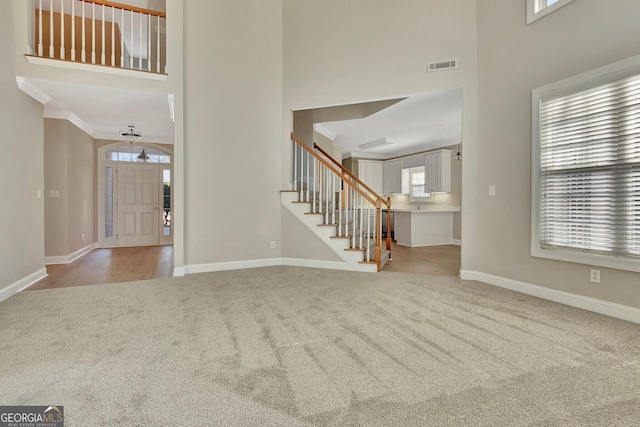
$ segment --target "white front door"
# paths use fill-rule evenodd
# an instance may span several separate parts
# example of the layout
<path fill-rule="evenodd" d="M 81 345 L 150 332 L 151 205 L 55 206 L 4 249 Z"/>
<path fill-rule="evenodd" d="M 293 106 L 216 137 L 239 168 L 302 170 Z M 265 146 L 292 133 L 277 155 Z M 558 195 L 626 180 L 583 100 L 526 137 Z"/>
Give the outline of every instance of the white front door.
<path fill-rule="evenodd" d="M 134 164 L 134 165 L 118 164 L 118 194 L 117 203 L 118 221 L 117 246 L 157 245 L 159 241 L 159 205 L 158 194 L 159 182 L 157 165 Z"/>

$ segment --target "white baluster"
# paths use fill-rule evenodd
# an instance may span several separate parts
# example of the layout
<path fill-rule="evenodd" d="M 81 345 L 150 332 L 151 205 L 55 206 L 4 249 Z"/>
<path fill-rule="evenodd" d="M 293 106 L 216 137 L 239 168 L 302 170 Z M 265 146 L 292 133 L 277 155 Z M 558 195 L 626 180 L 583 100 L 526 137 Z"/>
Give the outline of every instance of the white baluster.
<path fill-rule="evenodd" d="M 112 15 L 111 36 L 111 66 L 114 67 L 116 66 L 115 47 L 115 29 L 116 31 L 115 24 L 116 24 L 115 19 L 115 8 L 116 7 L 112 6 Z"/>
<path fill-rule="evenodd" d="M 151 72 L 151 65 L 152 61 L 151 54 L 151 28 L 152 24 L 151 19 L 151 14 L 148 14 L 148 28 L 147 49 L 147 71 Z"/>
<path fill-rule="evenodd" d="M 311 169 L 309 166 L 309 162 L 311 158 L 311 153 L 305 150 L 307 155 L 307 198 L 305 201 L 309 202 L 311 200 L 309 197 L 309 189 L 310 185 L 309 184 L 311 181 Z"/>
<path fill-rule="evenodd" d="M 160 73 L 160 46 L 160 15 L 158 15 L 157 20 L 157 72 Z"/>
<path fill-rule="evenodd" d="M 43 25 L 42 0 L 39 0 L 39 25 L 38 32 L 39 30 L 38 51 L 38 56 L 42 57 L 43 55 Z"/>
<path fill-rule="evenodd" d="M 142 32 L 143 22 L 142 13 L 139 13 L 139 50 L 138 69 L 142 71 L 142 56 L 143 58 L 142 51 L 142 45 L 143 47 L 142 40 Z"/>
<path fill-rule="evenodd" d="M 370 205 L 370 203 L 367 208 L 367 261 L 371 261 L 370 254 L 370 241 L 371 235 L 370 231 L 371 227 L 370 210 L 371 210 Z"/>
<path fill-rule="evenodd" d="M 356 244 L 356 206 L 355 202 L 357 197 L 357 192 L 356 194 L 355 188 L 352 188 L 352 197 L 351 201 L 352 217 L 352 247 L 355 248 Z"/>
<path fill-rule="evenodd" d="M 325 165 L 325 173 L 326 201 L 325 216 L 326 216 L 325 220 L 325 224 L 329 224 L 330 223 L 329 202 L 330 202 L 329 195 L 329 189 L 330 187 L 329 182 L 329 178 L 331 174 L 328 168 Z"/>
<path fill-rule="evenodd" d="M 293 190 L 297 191 L 297 144 L 294 139 L 293 141 L 292 139 L 293 144 L 293 148 L 294 154 L 293 159 L 294 157 L 293 178 Z"/>
<path fill-rule="evenodd" d="M 316 196 L 317 177 L 319 172 L 319 168 L 318 167 L 319 163 L 316 157 L 314 155 L 313 162 L 314 170 L 313 185 L 313 189 L 312 212 L 317 213 Z"/>
<path fill-rule="evenodd" d="M 336 202 L 336 196 L 335 198 L 336 190 L 336 177 L 335 173 L 332 173 L 332 192 L 331 196 L 332 200 L 332 224 L 336 224 L 335 218 Z"/>
<path fill-rule="evenodd" d="M 85 13 L 85 3 L 82 3 L 82 21 L 81 25 L 82 29 L 81 52 L 81 62 L 85 63 L 86 61 L 86 34 Z"/>
<path fill-rule="evenodd" d="M 60 1 L 61 7 L 61 15 L 60 22 L 61 20 L 60 45 L 60 59 L 65 59 L 65 25 L 64 18 L 65 20 L 64 9 L 64 0 Z M 53 13 L 53 9 L 51 12 Z"/>
<path fill-rule="evenodd" d="M 92 53 L 91 57 L 92 61 L 92 65 L 96 63 L 96 38 L 95 17 L 95 3 L 92 3 Z"/>
<path fill-rule="evenodd" d="M 49 53 L 49 57 L 52 58 L 54 57 L 54 19 L 53 17 L 54 13 L 53 4 L 53 0 L 50 0 L 50 8 L 49 12 L 50 16 L 50 40 Z"/>
<path fill-rule="evenodd" d="M 339 219 L 338 225 L 338 235 L 341 236 L 345 235 L 347 233 L 343 233 L 343 223 L 342 219 L 343 203 L 343 195 L 342 189 L 343 183 L 341 179 L 339 179 L 338 182 L 339 186 L 338 193 L 338 221 Z"/>
<path fill-rule="evenodd" d="M 124 9 L 120 9 L 121 11 L 121 27 L 120 31 L 121 37 L 121 47 L 120 66 L 121 68 L 125 68 L 124 55 L 125 51 L 124 40 L 124 28 L 125 24 L 124 15 Z"/>
<path fill-rule="evenodd" d="M 130 11 L 130 53 L 129 51 L 130 58 L 129 62 L 130 68 L 133 68 L 133 58 L 134 60 L 133 53 L 133 32 L 134 28 L 133 11 Z"/>
<path fill-rule="evenodd" d="M 105 19 L 106 8 L 103 4 L 102 9 L 102 24 L 101 31 L 102 35 L 101 56 L 101 65 L 106 65 L 106 41 L 105 26 L 106 28 Z"/>
<path fill-rule="evenodd" d="M 323 184 L 324 170 L 324 166 L 322 163 L 318 162 L 318 166 L 319 170 L 318 171 L 319 175 L 318 180 L 319 184 L 318 193 L 318 207 L 317 212 L 322 212 L 323 204 L 323 200 L 322 196 L 324 188 Z"/>
<path fill-rule="evenodd" d="M 360 211 L 359 238 L 360 236 L 359 243 L 359 248 L 363 248 L 363 234 L 364 230 L 363 223 L 363 214 L 364 216 L 363 202 L 364 198 L 360 194 Z"/>
<path fill-rule="evenodd" d="M 76 46 L 75 41 L 76 37 L 75 18 L 75 2 L 76 1 L 72 0 L 71 5 L 72 3 L 71 20 L 71 59 L 72 61 L 76 61 Z"/>
<path fill-rule="evenodd" d="M 299 199 L 300 201 L 304 201 L 304 156 L 305 152 L 304 148 L 300 145 L 300 152 L 301 150 L 300 159 L 300 182 Z"/>

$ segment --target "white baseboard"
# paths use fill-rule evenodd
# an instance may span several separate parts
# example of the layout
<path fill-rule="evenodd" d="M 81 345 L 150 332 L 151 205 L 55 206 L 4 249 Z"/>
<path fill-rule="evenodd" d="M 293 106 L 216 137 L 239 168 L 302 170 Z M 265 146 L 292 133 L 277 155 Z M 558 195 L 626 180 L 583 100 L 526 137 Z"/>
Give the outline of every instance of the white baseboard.
<path fill-rule="evenodd" d="M 282 265 L 289 266 L 325 269 L 349 271 L 357 271 L 374 272 L 378 269 L 374 264 L 373 269 L 370 264 L 363 264 L 363 268 L 359 269 L 345 262 L 304 259 L 290 258 L 282 258 Z"/>
<path fill-rule="evenodd" d="M 270 258 L 266 259 L 249 260 L 229 262 L 188 265 L 181 267 L 175 268 L 173 272 L 173 277 L 180 277 L 189 274 L 255 268 L 284 265 L 290 266 L 337 270 L 350 271 L 366 271 L 364 272 L 376 271 L 368 263 L 361 266 L 353 266 L 345 262 L 290 258 Z"/>
<path fill-rule="evenodd" d="M 461 244 L 461 239 L 452 239 L 451 242 L 451 244 L 460 246 Z"/>
<path fill-rule="evenodd" d="M 43 268 L 9 285 L 4 288 L 0 289 L 0 302 L 23 290 L 27 288 L 36 282 L 47 276 L 46 268 Z"/>
<path fill-rule="evenodd" d="M 45 257 L 45 265 L 66 264 L 70 263 L 74 261 L 84 255 L 90 252 L 96 248 L 96 243 L 92 243 L 68 255 L 64 256 L 59 256 Z"/>
<path fill-rule="evenodd" d="M 640 309 L 606 301 L 552 289 L 544 287 L 488 274 L 476 271 L 464 270 L 460 270 L 462 280 L 474 280 L 544 299 L 593 312 L 624 320 L 635 323 L 640 324 Z"/>
<path fill-rule="evenodd" d="M 282 265 L 281 258 L 271 258 L 267 259 L 248 260 L 227 262 L 202 264 L 188 265 L 184 265 L 184 273 L 187 274 L 201 273 L 230 270 L 245 269 L 263 267 Z"/>

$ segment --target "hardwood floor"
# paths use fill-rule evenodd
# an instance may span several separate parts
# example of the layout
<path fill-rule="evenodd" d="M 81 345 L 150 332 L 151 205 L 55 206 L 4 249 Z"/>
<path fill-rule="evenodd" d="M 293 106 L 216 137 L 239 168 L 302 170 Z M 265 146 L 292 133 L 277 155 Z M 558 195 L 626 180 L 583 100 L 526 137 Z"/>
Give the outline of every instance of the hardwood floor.
<path fill-rule="evenodd" d="M 170 277 L 173 257 L 173 246 L 151 246 L 149 247 L 137 247 L 97 249 L 69 264 L 53 265 L 47 266 L 48 276 L 27 289 L 27 291 L 99 284 Z M 460 246 L 450 245 L 410 248 L 392 243 L 392 259 L 383 267 L 382 271 L 419 273 L 452 276 L 457 276 L 460 268 Z"/>
<path fill-rule="evenodd" d="M 456 245 L 450 245 L 419 247 L 412 248 L 398 245 L 392 242 L 392 260 L 382 267 L 382 271 L 420 273 L 437 275 L 458 276 L 461 265 L 460 250 L 460 246 Z"/>
<path fill-rule="evenodd" d="M 69 264 L 53 265 L 47 266 L 48 276 L 30 287 L 26 290 L 36 290 L 109 283 L 170 277 L 173 264 L 173 246 L 151 246 L 147 247 L 135 247 L 100 249 L 96 249 L 73 262 Z"/>

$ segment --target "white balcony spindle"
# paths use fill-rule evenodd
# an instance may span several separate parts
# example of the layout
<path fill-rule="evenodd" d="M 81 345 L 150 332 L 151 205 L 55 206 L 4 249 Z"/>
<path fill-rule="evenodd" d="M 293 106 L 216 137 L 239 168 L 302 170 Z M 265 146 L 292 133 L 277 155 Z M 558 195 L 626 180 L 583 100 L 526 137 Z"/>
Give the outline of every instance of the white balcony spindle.
<path fill-rule="evenodd" d="M 329 178 L 331 174 L 327 167 L 325 165 L 325 177 L 326 199 L 325 216 L 326 216 L 325 220 L 325 224 L 329 224 L 330 222 L 330 216 L 329 204 L 330 200 L 329 195 L 330 187 L 329 182 Z"/>
<path fill-rule="evenodd" d="M 125 68 L 124 55 L 125 50 L 124 47 L 124 27 L 125 23 L 124 16 L 124 9 L 120 9 L 121 13 L 121 26 L 120 30 L 121 38 L 120 36 L 121 42 L 121 47 L 120 66 L 121 68 Z"/>
<path fill-rule="evenodd" d="M 39 22 L 38 29 L 39 33 L 38 44 L 38 56 L 42 57 L 43 55 L 43 25 L 42 0 L 39 0 Z"/>
<path fill-rule="evenodd" d="M 304 157 L 305 151 L 303 147 L 301 145 L 300 149 L 301 153 L 300 154 L 300 184 L 299 197 L 299 201 L 304 201 Z"/>
<path fill-rule="evenodd" d="M 116 66 L 115 45 L 115 24 L 116 26 L 115 19 L 115 8 L 116 7 L 112 6 L 112 10 L 111 41 L 111 66 L 114 67 Z"/>
<path fill-rule="evenodd" d="M 106 30 L 105 32 L 106 22 L 105 18 L 106 10 L 106 6 L 103 5 L 101 8 L 102 8 L 102 21 L 101 32 L 102 38 L 101 43 L 102 41 L 101 48 L 101 65 L 106 65 Z"/>
<path fill-rule="evenodd" d="M 92 64 L 96 63 L 96 28 L 95 7 L 95 3 L 92 3 L 92 47 L 91 60 Z"/>
<path fill-rule="evenodd" d="M 352 188 L 352 197 L 351 201 L 352 219 L 352 247 L 355 248 L 356 244 L 356 207 L 355 203 L 357 196 L 357 192 L 356 194 L 355 188 Z"/>
<path fill-rule="evenodd" d="M 338 235 L 341 236 L 345 235 L 347 233 L 343 233 L 343 223 L 342 219 L 343 215 L 342 216 L 343 210 L 343 197 L 342 184 L 343 186 L 342 180 L 339 179 L 338 182 L 339 185 L 338 192 Z"/>
<path fill-rule="evenodd" d="M 53 0 L 50 0 L 49 16 L 50 18 L 50 38 L 49 53 L 49 57 L 52 58 L 54 57 L 54 15 Z"/>
<path fill-rule="evenodd" d="M 60 59 L 65 59 L 65 25 L 64 4 L 64 0 L 60 2 L 61 8 L 60 20 L 61 24 L 60 39 Z M 53 9 L 51 12 L 53 13 Z"/>
<path fill-rule="evenodd" d="M 81 29 L 82 35 L 81 33 L 82 38 L 81 43 L 81 62 L 84 63 L 86 62 L 86 35 L 85 14 L 85 5 L 86 4 L 82 3 L 82 16 Z"/>
<path fill-rule="evenodd" d="M 148 28 L 147 49 L 147 71 L 151 71 L 152 58 L 151 57 L 151 28 L 152 24 L 151 19 L 151 14 L 148 14 Z"/>
<path fill-rule="evenodd" d="M 157 20 L 157 64 L 156 68 L 158 73 L 160 73 L 160 62 L 161 64 L 160 57 L 160 15 L 158 15 Z"/>
<path fill-rule="evenodd" d="M 143 15 L 140 11 L 139 14 L 139 48 L 138 69 L 142 71 L 142 59 L 143 55 L 142 52 L 143 52 L 142 48 L 143 44 L 142 45 L 143 25 Z"/>
<path fill-rule="evenodd" d="M 76 46 L 75 41 L 76 37 L 75 16 L 75 1 L 72 1 L 71 4 L 72 5 L 71 12 L 71 49 L 70 53 L 71 57 L 71 61 L 76 61 Z"/>
<path fill-rule="evenodd" d="M 323 204 L 323 198 L 322 198 L 324 187 L 323 183 L 324 169 L 324 165 L 319 162 L 318 163 L 319 170 L 318 173 L 319 173 L 318 180 L 319 185 L 318 192 L 318 207 L 317 212 L 322 212 Z"/>
<path fill-rule="evenodd" d="M 367 261 L 371 261 L 370 254 L 370 248 L 371 228 L 370 210 L 371 211 L 370 205 L 368 205 L 367 210 L 367 249 L 366 247 L 367 255 Z"/>
<path fill-rule="evenodd" d="M 131 49 L 129 53 L 129 63 L 130 67 L 128 68 L 133 68 L 133 58 L 134 60 L 133 51 L 133 45 L 134 37 L 133 39 L 134 22 L 133 11 L 130 11 L 130 49 Z"/>

